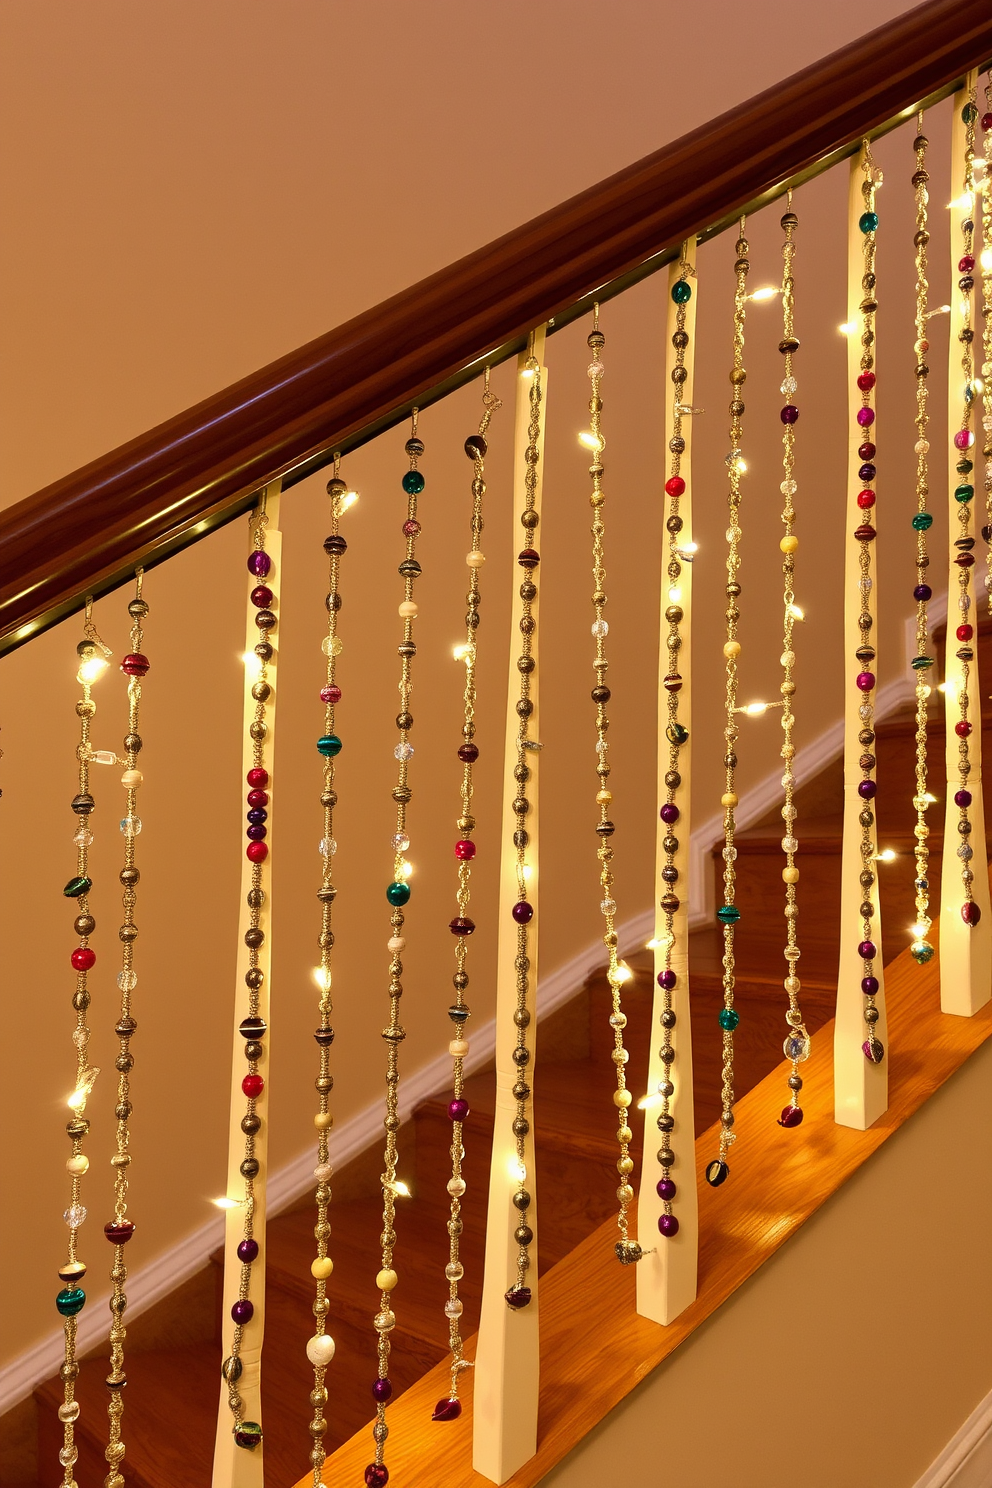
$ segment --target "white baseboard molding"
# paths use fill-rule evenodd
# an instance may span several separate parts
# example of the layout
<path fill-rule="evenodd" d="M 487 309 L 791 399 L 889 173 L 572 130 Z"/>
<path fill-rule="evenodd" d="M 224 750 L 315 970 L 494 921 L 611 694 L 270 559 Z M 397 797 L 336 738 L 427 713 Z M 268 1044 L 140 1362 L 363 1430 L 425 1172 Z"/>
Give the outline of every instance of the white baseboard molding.
<path fill-rule="evenodd" d="M 917 1481 L 913 1488 L 988 1488 L 992 1481 L 992 1391 L 979 1403 L 928 1469 Z"/>

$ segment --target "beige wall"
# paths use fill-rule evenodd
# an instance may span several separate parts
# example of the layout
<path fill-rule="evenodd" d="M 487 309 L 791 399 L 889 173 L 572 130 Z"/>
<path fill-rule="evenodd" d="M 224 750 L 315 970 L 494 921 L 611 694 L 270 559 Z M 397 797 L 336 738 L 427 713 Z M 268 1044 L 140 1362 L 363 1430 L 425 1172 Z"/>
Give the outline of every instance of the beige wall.
<path fill-rule="evenodd" d="M 8 0 L 0 15 L 3 198 L 3 502 L 11 502 L 904 9 L 899 0 L 803 8 L 771 4 L 671 8 L 630 0 L 603 6 L 514 0 L 484 10 L 451 0 L 428 4 L 235 3 Z M 129 1259 L 137 1267 L 204 1222 L 224 1181 L 230 1014 L 237 913 L 244 528 L 239 523 L 150 575 L 141 868 L 132 1206 L 139 1228 Z M 9 1278 L 0 1334 L 0 1366 L 53 1330 L 65 1191 L 63 1122 L 71 1074 L 71 915 L 60 889 L 72 870 L 75 620 L 0 663 L 4 1094 L 8 1138 L 0 1148 L 0 1271 Z M 373 1099 L 379 1088 L 393 732 L 401 430 L 348 460 L 363 501 L 348 520 L 340 784 L 337 1111 L 341 1121 Z M 619 896 L 623 918 L 650 905 L 661 430 L 663 286 L 650 282 L 606 310 L 613 711 Z M 552 338 L 542 605 L 546 758 L 542 968 L 549 972 L 599 934 L 593 853 L 586 476 L 574 435 L 586 422 L 583 327 Z M 471 388 L 425 416 L 424 585 L 415 702 L 414 864 L 404 1068 L 423 1064 L 445 1041 L 459 678 L 449 648 L 461 635 L 468 473 L 460 443 L 479 417 Z M 277 787 L 276 1015 L 272 1037 L 272 1161 L 285 1163 L 306 1145 L 311 1111 L 319 773 L 315 751 L 324 587 L 322 481 L 287 496 Z M 807 740 L 839 715 L 843 458 L 844 178 L 838 174 L 799 193 L 801 600 L 811 616 L 801 641 L 800 737 Z M 754 698 L 777 686 L 778 399 L 777 310 L 755 306 L 749 348 L 744 694 Z M 482 648 L 476 1012 L 491 1011 L 498 763 L 511 535 L 506 514 L 512 412 L 505 408 L 493 427 Z M 731 245 L 723 240 L 701 251 L 698 402 L 708 409 L 697 469 L 699 656 L 718 666 Z M 882 491 L 906 491 L 912 438 L 909 153 L 905 136 L 878 149 L 888 175 L 883 207 L 880 426 L 888 429 Z M 112 779 L 103 786 L 95 823 L 95 1056 L 106 1072 L 93 1100 L 87 1258 L 99 1275 L 99 1229 L 108 1212 L 118 806 Z M 912 578 L 906 521 L 883 544 L 883 682 L 903 667 L 901 623 Z M 697 688 L 698 819 L 716 807 L 720 682 Z M 775 717 L 755 724 L 741 752 L 744 786 L 776 768 Z M 754 283 L 779 276 L 777 210 L 753 223 Z M 125 721 L 117 674 L 100 686 L 96 744 L 118 745 Z M 97 622 L 119 656 L 125 643 L 124 595 L 100 603 Z"/>
<path fill-rule="evenodd" d="M 992 1192 L 987 1165 L 976 1164 L 970 1134 L 983 1124 L 992 1072 L 992 1047 L 988 1043 L 808 1222 L 796 1236 L 542 1481 L 546 1488 L 624 1488 L 628 1485 L 676 1482 L 689 1488 L 911 1488 L 992 1386 L 992 1285 L 987 1264 Z"/>

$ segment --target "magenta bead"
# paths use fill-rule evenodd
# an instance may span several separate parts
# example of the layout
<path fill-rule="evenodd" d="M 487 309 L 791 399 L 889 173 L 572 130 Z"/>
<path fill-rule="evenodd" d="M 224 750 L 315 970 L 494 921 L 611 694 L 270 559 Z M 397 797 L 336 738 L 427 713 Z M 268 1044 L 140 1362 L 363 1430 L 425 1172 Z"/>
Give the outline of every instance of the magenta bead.
<path fill-rule="evenodd" d="M 953 799 L 955 805 L 962 808 L 969 807 L 972 803 L 972 793 L 967 790 L 960 790 L 955 793 Z"/>
<path fill-rule="evenodd" d="M 961 908 L 961 916 L 964 923 L 972 927 L 978 924 L 981 918 L 981 911 L 977 903 L 973 900 L 969 900 L 964 903 Z"/>
<path fill-rule="evenodd" d="M 250 1264 L 257 1258 L 259 1251 L 258 1243 L 253 1238 L 245 1238 L 239 1244 L 237 1248 L 237 1255 L 239 1260 L 245 1264 Z"/>
<path fill-rule="evenodd" d="M 865 800 L 870 800 L 875 797 L 877 790 L 877 785 L 875 781 L 867 779 L 860 782 L 858 786 L 858 793 L 861 798 Z"/>
<path fill-rule="evenodd" d="M 323 687 L 320 692 L 321 701 L 327 704 L 335 704 L 340 701 L 341 695 L 341 689 L 335 685 Z"/>
<path fill-rule="evenodd" d="M 264 551 L 256 550 L 249 555 L 247 562 L 247 568 L 249 573 L 261 579 L 267 577 L 271 570 L 272 562 L 270 555 Z"/>
<path fill-rule="evenodd" d="M 674 1215 L 662 1214 L 658 1220 L 658 1227 L 660 1234 L 668 1238 L 672 1238 L 678 1233 L 679 1227 L 679 1221 Z"/>
<path fill-rule="evenodd" d="M 968 429 L 962 429 L 955 433 L 953 442 L 955 447 L 959 450 L 964 450 L 970 448 L 974 442 L 974 435 L 972 431 Z"/>
<path fill-rule="evenodd" d="M 677 1191 L 677 1187 L 674 1181 L 669 1178 L 663 1178 L 657 1184 L 656 1189 L 659 1197 L 664 1201 L 669 1202 L 674 1199 Z"/>
<path fill-rule="evenodd" d="M 239 1298 L 231 1307 L 231 1317 L 236 1324 L 245 1325 L 251 1320 L 254 1310 L 253 1303 L 248 1299 Z"/>
<path fill-rule="evenodd" d="M 455 1122 L 463 1122 L 469 1116 L 469 1103 L 463 1098 L 456 1098 L 449 1102 L 448 1109 L 448 1115 L 451 1120 Z"/>
<path fill-rule="evenodd" d="M 461 1402 L 456 1399 L 442 1398 L 435 1406 L 432 1413 L 432 1420 L 441 1422 L 454 1420 L 461 1416 L 462 1410 Z"/>
<path fill-rule="evenodd" d="M 365 1468 L 364 1481 L 368 1488 L 384 1488 L 389 1479 L 389 1469 L 383 1464 L 372 1463 Z"/>
<path fill-rule="evenodd" d="M 802 1123 L 804 1116 L 802 1109 L 797 1106 L 787 1105 L 782 1112 L 778 1124 L 786 1128 L 792 1128 L 796 1127 Z"/>
<path fill-rule="evenodd" d="M 380 1403 L 386 1402 L 391 1398 L 392 1392 L 392 1388 L 391 1381 L 387 1378 L 378 1378 L 373 1382 L 372 1389 L 373 1398 Z"/>
<path fill-rule="evenodd" d="M 665 803 L 660 810 L 660 816 L 661 820 L 670 825 L 678 821 L 680 817 L 680 809 L 673 803 Z"/>
<path fill-rule="evenodd" d="M 858 956 L 864 960 L 870 960 L 874 958 L 876 954 L 876 947 L 874 942 L 866 939 L 859 943 L 857 950 Z"/>
<path fill-rule="evenodd" d="M 669 968 L 664 970 L 658 974 L 657 979 L 658 985 L 665 990 L 673 990 L 676 984 L 676 975 L 673 970 Z"/>
<path fill-rule="evenodd" d="M 880 1064 L 884 1056 L 884 1046 L 877 1038 L 871 1037 L 862 1043 L 862 1051 L 866 1059 L 873 1064 Z"/>
<path fill-rule="evenodd" d="M 528 902 L 524 900 L 520 900 L 513 906 L 512 915 L 516 923 L 523 925 L 529 923 L 533 917 L 533 906 Z"/>
<path fill-rule="evenodd" d="M 416 519 L 407 519 L 402 526 L 402 531 L 405 536 L 418 536 L 421 530 L 421 524 Z"/>
<path fill-rule="evenodd" d="M 864 692 L 870 691 L 875 687 L 876 681 L 875 675 L 869 671 L 864 671 L 859 673 L 856 679 L 856 685 L 858 689 Z"/>
<path fill-rule="evenodd" d="M 470 840 L 463 839 L 456 842 L 454 849 L 455 857 L 460 861 L 470 861 L 475 858 L 477 850 L 476 844 Z"/>
<path fill-rule="evenodd" d="M 873 409 L 869 407 L 861 407 L 857 413 L 857 421 L 860 426 L 865 427 L 871 426 L 875 420 L 875 413 Z"/>

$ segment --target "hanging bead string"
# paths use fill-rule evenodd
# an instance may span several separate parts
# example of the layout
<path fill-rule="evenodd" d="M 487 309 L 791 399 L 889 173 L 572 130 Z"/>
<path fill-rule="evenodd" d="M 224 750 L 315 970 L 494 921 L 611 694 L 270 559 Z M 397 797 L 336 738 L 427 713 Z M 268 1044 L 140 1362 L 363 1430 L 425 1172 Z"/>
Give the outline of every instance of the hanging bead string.
<path fill-rule="evenodd" d="M 541 368 L 534 354 L 529 355 L 526 370 L 530 373 L 528 441 L 524 459 L 526 464 L 524 506 L 520 519 L 526 545 L 516 559 L 526 574 L 519 590 L 523 609 L 520 621 L 521 653 L 516 664 L 521 678 L 516 712 L 520 721 L 514 775 L 518 788 L 514 801 L 517 899 L 511 911 L 517 928 L 517 950 L 515 960 L 517 1004 L 514 1014 L 517 1041 L 511 1057 L 518 1071 L 512 1093 L 517 1106 L 512 1129 L 515 1137 L 517 1170 L 513 1204 L 517 1212 L 513 1238 L 517 1246 L 516 1279 L 504 1295 L 508 1306 L 515 1311 L 528 1306 L 532 1299 L 532 1289 L 527 1283 L 533 1230 L 527 1222 L 531 1196 L 526 1186 L 526 1138 L 530 1130 L 532 1090 L 526 1075 L 531 1056 L 526 1032 L 531 1021 L 529 939 L 534 910 L 527 898 L 527 849 L 530 839 L 526 824 L 530 806 L 526 787 L 531 775 L 527 752 L 541 749 L 540 743 L 528 737 L 534 703 L 530 696 L 532 675 L 536 665 L 532 647 L 537 621 L 532 608 L 539 592 L 533 577 L 541 557 L 532 545 L 539 518 L 536 508 L 541 425 L 540 412 L 543 395 Z M 610 767 L 601 761 L 597 771 L 605 781 Z"/>
<path fill-rule="evenodd" d="M 660 873 L 664 888 L 660 901 L 665 923 L 661 946 L 663 965 L 656 978 L 663 994 L 660 1058 L 664 1069 L 657 1091 L 662 1103 L 656 1121 L 663 1142 L 656 1155 L 662 1172 L 656 1188 L 664 1207 L 657 1224 L 661 1235 L 672 1239 L 681 1227 L 671 1205 L 678 1191 L 670 1170 L 676 1159 L 670 1140 L 676 1122 L 669 1105 L 675 1092 L 673 1077 L 676 1054 L 673 1035 L 677 1019 L 672 1000 L 678 978 L 672 966 L 675 946 L 674 920 L 681 904 L 675 889 L 680 876 L 675 860 L 681 844 L 673 832 L 681 814 L 675 798 L 682 784 L 679 753 L 690 735 L 679 719 L 679 694 L 683 683 L 678 668 L 683 639 L 681 627 L 685 611 L 677 601 L 683 564 L 691 562 L 693 555 L 679 545 L 683 522 L 678 505 L 687 488 L 680 469 L 686 442 L 681 432 L 683 418 L 691 412 L 683 403 L 689 335 L 686 329 L 687 307 L 693 293 L 687 243 L 682 248 L 679 277 L 672 286 L 671 295 L 676 308 L 676 328 L 671 339 L 676 355 L 672 374 L 673 419 L 669 450 L 671 457 L 665 490 L 671 502 L 667 522 L 669 603 L 666 608 L 668 665 L 665 680 L 668 722 L 665 733 L 670 750 L 665 782 L 667 798 L 659 812 L 667 831 L 661 842 L 666 861 Z"/>
<path fill-rule="evenodd" d="M 916 674 L 915 794 L 913 804 L 917 814 L 914 849 L 916 874 L 914 883 L 916 918 L 910 952 L 917 964 L 927 964 L 935 950 L 927 938 L 932 922 L 929 911 L 929 861 L 927 812 L 930 801 L 928 790 L 928 701 L 931 691 L 926 678 L 934 660 L 928 652 L 929 634 L 928 606 L 933 591 L 927 580 L 929 560 L 927 533 L 934 519 L 927 509 L 929 470 L 928 464 L 929 442 L 928 327 L 928 172 L 926 168 L 928 140 L 924 132 L 923 111 L 918 112 L 917 133 L 913 146 L 916 156 L 916 168 L 912 176 L 916 206 L 914 242 L 916 253 L 916 340 L 914 344 L 916 384 L 916 512 L 912 520 L 917 545 L 915 598 L 917 604 L 916 649 L 912 664 Z"/>
<path fill-rule="evenodd" d="M 981 531 L 986 545 L 992 544 L 992 208 L 986 195 L 981 216 L 982 226 L 982 249 L 980 260 L 983 307 L 983 357 L 982 368 L 984 488 L 985 492 L 985 524 Z M 985 101 L 986 109 L 981 118 L 985 172 L 986 194 L 991 188 L 988 183 L 992 180 L 992 69 L 985 87 Z M 988 604 L 992 610 L 992 567 L 987 561 L 985 583 Z"/>
<path fill-rule="evenodd" d="M 962 224 L 962 255 L 959 260 L 957 288 L 961 295 L 962 326 L 958 336 L 962 347 L 963 405 L 960 426 L 953 436 L 953 447 L 958 455 L 955 469 L 960 481 L 954 491 L 960 533 L 954 541 L 959 590 L 957 602 L 960 622 L 955 633 L 959 644 L 955 654 L 961 665 L 958 699 L 959 717 L 954 729 L 958 740 L 958 786 L 953 799 L 959 811 L 958 826 L 963 900 L 960 911 L 963 922 L 972 927 L 978 924 L 982 911 L 973 896 L 973 882 L 970 809 L 973 794 L 968 788 L 971 769 L 969 738 L 974 728 L 969 716 L 969 684 L 974 653 L 974 628 L 970 621 L 972 572 L 975 541 L 971 531 L 974 465 L 969 453 L 975 442 L 972 420 L 975 396 L 973 351 L 974 279 L 974 206 L 976 202 L 974 162 L 975 125 L 978 117 L 975 89 L 971 89 L 961 115 L 965 126 L 964 172 L 964 196 L 970 203 Z"/>
<path fill-rule="evenodd" d="M 472 836 L 476 823 L 473 813 L 474 765 L 480 751 L 474 742 L 477 683 L 477 632 L 480 620 L 480 575 L 485 559 L 480 546 L 483 527 L 484 463 L 488 448 L 487 433 L 492 417 L 502 404 L 490 388 L 490 369 L 486 369 L 483 395 L 483 412 L 478 431 L 465 439 L 465 453 L 473 463 L 471 527 L 471 547 L 466 559 L 469 575 L 465 641 L 462 651 L 465 666 L 462 737 L 457 753 L 462 766 L 459 815 L 454 853 L 457 864 L 456 916 L 448 923 L 455 940 L 454 1004 L 447 1010 L 455 1031 L 447 1049 L 453 1060 L 453 1090 L 447 1113 L 452 1123 L 451 1176 L 447 1183 L 449 1256 L 444 1272 L 450 1290 L 444 1309 L 448 1326 L 450 1355 L 450 1392 L 436 1403 L 431 1417 L 434 1421 L 452 1421 L 462 1414 L 458 1390 L 460 1373 L 471 1365 L 464 1359 L 461 1320 L 463 1309 L 458 1286 L 465 1272 L 460 1258 L 461 1204 L 467 1187 L 462 1175 L 464 1126 L 470 1110 L 466 1096 L 464 1061 L 470 1049 L 464 1030 L 471 1011 L 464 999 L 470 980 L 467 971 L 468 939 L 477 928 L 470 915 L 472 864 L 478 850 Z"/>
<path fill-rule="evenodd" d="M 625 1067 L 629 1056 L 623 1041 L 627 1020 L 622 1008 L 621 987 L 626 976 L 618 956 L 618 937 L 615 926 L 617 909 L 614 887 L 612 835 L 616 829 L 609 813 L 613 795 L 606 784 L 610 767 L 608 733 L 610 722 L 606 706 L 612 694 L 606 680 L 609 663 L 605 645 L 610 626 L 603 613 L 607 602 L 604 539 L 605 533 L 604 512 L 606 496 L 603 486 L 605 440 L 601 427 L 604 336 L 599 325 L 599 305 L 593 311 L 593 328 L 586 341 L 593 358 L 586 370 L 592 386 L 589 403 L 592 462 L 589 468 L 592 484 L 590 503 L 592 508 L 593 624 L 595 685 L 591 694 L 596 710 L 596 752 L 599 787 L 596 795 L 599 874 L 601 909 L 605 922 L 603 941 L 608 953 L 607 977 L 611 999 L 610 1024 L 615 1042 L 611 1057 L 615 1067 L 616 1088 L 612 1097 L 618 1121 L 616 1135 L 620 1153 L 617 1163 L 619 1210 L 617 1224 L 621 1236 L 614 1249 L 621 1264 L 631 1264 L 641 1258 L 641 1245 L 630 1239 L 628 1212 L 635 1194 L 629 1178 L 634 1166 L 629 1147 L 634 1137 L 626 1116 L 632 1098 L 627 1089 Z"/>
<path fill-rule="evenodd" d="M 745 235 L 746 218 L 741 219 L 735 266 L 736 280 L 733 325 L 733 351 L 730 450 L 726 457 L 729 476 L 727 541 L 726 640 L 723 649 L 726 667 L 725 790 L 720 801 L 724 809 L 724 901 L 716 913 L 723 930 L 723 1006 L 717 1018 L 722 1031 L 721 1126 L 718 1157 L 706 1168 L 706 1180 L 713 1186 L 722 1185 L 729 1173 L 727 1157 L 734 1140 L 734 1031 L 741 1020 L 734 1006 L 735 984 L 735 928 L 741 913 L 735 902 L 736 882 L 735 810 L 738 803 L 735 782 L 737 763 L 738 663 L 741 647 L 737 637 L 741 586 L 738 580 L 739 565 L 741 477 L 746 468 L 741 448 L 744 405 L 741 397 L 746 374 L 743 362 L 749 245 Z"/>
<path fill-rule="evenodd" d="M 863 805 L 859 815 L 862 901 L 859 910 L 862 920 L 862 940 L 857 947 L 863 970 L 864 1018 L 867 1036 L 861 1047 L 867 1060 L 878 1064 L 884 1056 L 884 1047 L 874 1033 L 879 1014 L 875 1001 L 880 985 L 873 971 L 877 948 L 871 938 L 874 904 L 870 892 L 875 882 L 874 862 L 876 857 L 875 816 L 872 804 L 876 793 L 874 742 L 874 709 L 875 673 L 869 669 L 877 654 L 869 638 L 874 621 L 868 604 L 873 586 L 873 546 L 877 531 L 867 517 L 853 533 L 858 545 L 860 610 L 858 622 L 860 642 L 855 654 L 861 668 L 855 683 L 861 694 L 859 741 L 864 751 L 858 763 L 863 775 L 857 789 Z M 876 446 L 867 435 L 875 423 L 874 320 L 877 309 L 875 264 L 876 238 L 879 219 L 875 209 L 875 194 L 883 179 L 873 160 L 867 139 L 862 145 L 862 190 L 864 209 L 858 221 L 862 235 L 863 267 L 862 287 L 865 296 L 860 305 L 862 320 L 860 372 L 856 382 L 863 402 L 856 419 L 866 436 L 857 453 L 863 462 L 859 476 L 866 484 L 863 510 L 872 511 L 876 496 L 867 484 L 874 481 Z"/>
<path fill-rule="evenodd" d="M 383 1488 L 390 1475 L 383 1458 L 387 1436 L 386 1405 L 393 1391 L 388 1375 L 391 1333 L 396 1321 L 390 1298 L 399 1278 L 393 1266 L 395 1243 L 395 1202 L 397 1194 L 397 1134 L 400 1124 L 398 1112 L 398 1051 L 405 1034 L 398 1017 L 402 993 L 403 907 L 410 901 L 409 866 L 404 856 L 410 845 L 405 812 L 412 795 L 408 782 L 409 761 L 415 750 L 408 737 L 414 721 L 409 709 L 412 691 L 411 662 L 417 650 L 412 627 L 419 611 L 412 594 L 422 569 L 414 554 L 421 525 L 417 518 L 417 499 L 426 485 L 417 464 L 425 449 L 417 431 L 419 410 L 413 409 L 411 435 L 404 446 L 411 465 L 401 481 L 407 500 L 407 515 L 402 527 L 406 552 L 398 570 L 404 581 L 404 598 L 397 609 L 403 624 L 403 639 L 397 650 L 401 660 L 400 711 L 395 719 L 400 738 L 393 752 L 398 764 L 397 784 L 391 793 L 397 808 L 395 831 L 391 841 L 394 857 L 393 881 L 386 888 L 386 898 L 391 907 L 389 948 L 389 1024 L 382 1034 L 387 1050 L 384 1172 L 381 1176 L 383 1211 L 381 1266 L 375 1281 L 380 1294 L 380 1306 L 374 1320 L 378 1343 L 378 1374 L 372 1388 L 377 1410 L 373 1431 L 376 1459 L 365 1468 L 365 1481 L 369 1488 Z"/>
<path fill-rule="evenodd" d="M 143 650 L 143 622 L 149 611 L 142 594 L 143 570 L 137 570 L 135 595 L 127 607 L 131 619 L 130 650 L 120 665 L 128 680 L 129 729 L 124 739 L 125 758 L 116 762 L 126 765 L 120 781 L 126 792 L 125 816 L 120 823 L 124 840 L 124 862 L 119 876 L 122 887 L 123 922 L 118 932 L 122 947 L 122 968 L 116 981 L 120 990 L 120 1012 L 114 1031 L 120 1043 L 115 1065 L 118 1074 L 116 1148 L 113 1158 L 115 1199 L 113 1219 L 104 1226 L 104 1233 L 114 1248 L 111 1300 L 110 1367 L 106 1382 L 110 1394 L 108 1399 L 109 1439 L 105 1454 L 110 1470 L 105 1479 L 105 1488 L 120 1488 L 124 1481 L 118 1467 L 126 1452 L 120 1433 L 127 1379 L 124 1368 L 124 1343 L 126 1332 L 122 1318 L 128 1302 L 123 1288 L 127 1278 L 124 1250 L 136 1227 L 129 1218 L 127 1201 L 130 1155 L 130 1075 L 134 1061 L 129 1045 L 138 1025 L 132 1014 L 131 996 L 139 980 L 133 967 L 134 944 L 139 932 L 133 920 L 139 872 L 135 864 L 137 838 L 142 826 L 137 810 L 137 792 L 144 779 L 137 765 L 137 757 L 143 746 L 139 723 L 143 680 L 150 667 Z"/>
<path fill-rule="evenodd" d="M 325 1331 L 329 1303 L 326 1286 L 334 1268 L 328 1250 L 332 1168 L 329 1157 L 329 1138 L 333 1120 L 329 1101 L 334 1082 L 330 1070 L 330 1047 L 333 1042 L 332 1011 L 332 909 L 337 891 L 333 882 L 333 859 L 336 849 L 333 833 L 333 811 L 337 802 L 335 760 L 343 744 L 336 731 L 336 708 L 343 695 L 337 681 L 337 663 L 343 647 L 337 632 L 337 617 L 342 603 L 339 589 L 340 563 L 348 545 L 338 528 L 348 494 L 346 484 L 340 477 L 340 454 L 334 453 L 334 476 L 327 485 L 331 529 L 322 546 L 328 558 L 327 633 L 322 642 L 326 666 L 320 699 L 324 706 L 324 727 L 316 747 L 322 762 L 322 787 L 320 798 L 324 829 L 319 845 L 322 865 L 321 884 L 316 894 L 321 906 L 320 965 L 315 976 L 318 984 L 318 1026 L 314 1035 L 318 1048 L 318 1071 L 315 1081 L 319 1106 L 313 1120 L 317 1135 L 317 1162 L 314 1169 L 317 1253 L 310 1270 L 316 1284 L 313 1308 L 317 1329 L 306 1345 L 307 1357 L 313 1367 L 313 1388 L 309 1400 L 315 1411 L 309 1428 L 312 1443 L 310 1453 L 314 1488 L 320 1488 L 321 1472 L 326 1456 L 323 1439 L 328 1425 L 323 1413 L 328 1399 L 324 1375 L 335 1354 L 335 1340 Z"/>
<path fill-rule="evenodd" d="M 76 647 L 80 665 L 76 676 L 83 694 L 74 707 L 80 722 L 80 734 L 76 752 L 78 767 L 77 792 L 70 805 L 78 821 L 73 840 L 76 850 L 76 870 L 63 889 L 64 896 L 74 902 L 76 911 L 73 928 L 80 941 L 69 957 L 76 978 L 72 1004 L 76 1016 L 72 1040 L 75 1051 L 75 1087 L 68 1103 L 73 1114 L 65 1127 L 72 1147 L 65 1166 L 70 1177 L 70 1198 L 63 1217 L 69 1229 L 67 1256 L 58 1273 L 63 1285 L 56 1298 L 56 1307 L 64 1322 L 64 1359 L 60 1370 L 65 1392 L 57 1414 L 63 1425 L 63 1445 L 59 1453 L 65 1488 L 74 1488 L 73 1468 L 79 1453 L 74 1441 L 74 1426 L 81 1409 L 73 1394 L 80 1367 L 76 1358 L 76 1319 L 87 1298 L 81 1284 L 88 1268 L 78 1257 L 78 1231 L 88 1215 L 82 1201 L 81 1182 L 90 1164 L 81 1147 L 91 1125 L 84 1111 L 100 1069 L 89 1064 L 88 1049 L 91 1032 L 86 1019 L 91 1000 L 87 977 L 97 958 L 88 941 L 97 924 L 89 909 L 88 896 L 93 883 L 89 874 L 89 850 L 94 840 L 89 821 L 96 803 L 90 791 L 89 766 L 95 761 L 90 739 L 91 722 L 96 710 L 90 687 L 106 668 L 110 652 L 94 629 L 92 598 L 87 598 L 82 639 Z"/>
<path fill-rule="evenodd" d="M 267 832 L 269 771 L 265 768 L 266 706 L 272 692 L 266 670 L 275 653 L 270 634 L 278 622 L 271 607 L 276 597 L 265 581 L 271 571 L 272 559 L 265 550 L 266 502 L 264 491 L 249 521 L 253 546 L 246 563 L 250 575 L 258 581 L 249 594 L 261 638 L 253 649 L 260 665 L 250 692 L 256 707 L 248 730 L 252 743 L 252 766 L 247 773 L 247 857 L 252 865 L 251 887 L 246 898 L 250 914 L 245 940 L 250 959 L 245 979 L 249 994 L 249 1013 L 239 1024 L 249 1068 L 240 1085 L 246 1098 L 246 1111 L 240 1125 L 245 1137 L 245 1154 L 239 1170 L 245 1182 L 243 1205 L 244 1220 L 243 1237 L 236 1250 L 240 1268 L 239 1296 L 230 1309 L 234 1326 L 230 1353 L 221 1370 L 228 1387 L 228 1404 L 234 1419 L 233 1433 L 236 1446 L 251 1450 L 261 1443 L 261 1424 L 244 1418 L 244 1402 L 236 1387 L 242 1372 L 241 1351 L 244 1331 L 255 1313 L 250 1297 L 252 1266 L 260 1251 L 253 1233 L 255 1202 L 254 1181 L 261 1168 L 255 1153 L 255 1137 L 263 1124 L 257 1108 L 266 1084 L 257 1067 L 263 1053 L 262 1039 L 268 1028 L 259 1013 L 259 993 L 264 975 L 257 961 L 266 935 L 259 924 L 264 903 L 263 867 L 268 857 Z"/>
<path fill-rule="evenodd" d="M 795 477 L 795 427 L 800 412 L 794 401 L 798 386 L 792 360 L 799 346 L 794 327 L 794 282 L 795 232 L 799 224 L 788 192 L 788 210 L 780 220 L 784 232 L 782 293 L 783 336 L 779 346 L 784 358 L 784 375 L 780 390 L 787 400 L 780 414 L 783 425 L 783 480 L 779 489 L 785 498 L 782 517 L 786 535 L 781 539 L 784 611 L 781 692 L 783 699 L 782 727 L 784 735 L 781 753 L 786 765 L 783 776 L 784 800 L 782 814 L 786 830 L 781 845 L 787 862 L 781 873 L 785 887 L 786 945 L 784 951 L 787 972 L 784 983 L 789 1003 L 786 1019 L 788 1030 L 783 1051 L 793 1066 L 787 1082 L 791 1098 L 780 1114 L 779 1125 L 788 1128 L 797 1127 L 805 1117 L 798 1098 L 803 1085 L 798 1066 L 810 1056 L 810 1040 L 799 1003 L 800 980 L 795 971 L 799 955 L 797 885 L 800 875 L 794 859 L 797 852 L 794 759 L 795 755 L 793 698 L 796 690 L 793 671 L 795 665 L 794 628 L 797 617 L 794 588 L 797 537 L 794 531 L 797 484 Z"/>

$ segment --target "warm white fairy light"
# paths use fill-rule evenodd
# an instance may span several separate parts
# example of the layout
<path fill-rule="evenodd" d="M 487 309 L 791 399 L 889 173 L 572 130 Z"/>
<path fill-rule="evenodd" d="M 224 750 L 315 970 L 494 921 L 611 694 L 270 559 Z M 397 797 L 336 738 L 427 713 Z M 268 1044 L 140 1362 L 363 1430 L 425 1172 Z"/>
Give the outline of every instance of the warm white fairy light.
<path fill-rule="evenodd" d="M 77 675 L 80 682 L 90 684 L 98 680 L 103 673 L 110 665 L 106 658 L 100 655 L 95 655 L 82 662 Z"/>
<path fill-rule="evenodd" d="M 601 452 L 604 447 L 604 442 L 600 436 L 591 431 L 581 431 L 578 436 L 579 442 L 586 448 L 596 452 Z"/>
<path fill-rule="evenodd" d="M 750 301 L 759 302 L 770 300 L 780 293 L 780 286 L 764 286 L 756 290 L 747 297 Z"/>
<path fill-rule="evenodd" d="M 887 848 L 880 851 L 877 855 L 876 860 L 882 862 L 891 862 L 895 860 L 898 855 L 894 849 Z"/>

